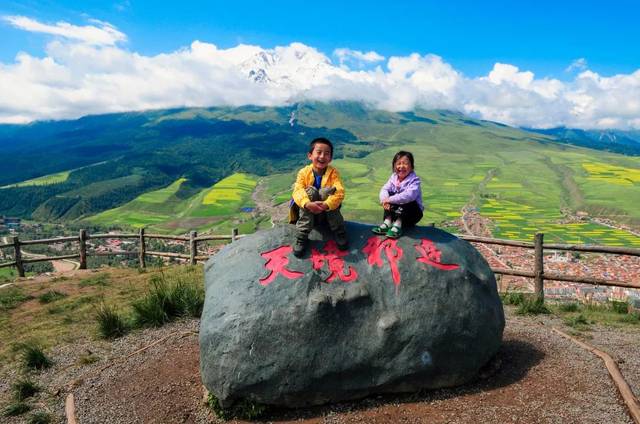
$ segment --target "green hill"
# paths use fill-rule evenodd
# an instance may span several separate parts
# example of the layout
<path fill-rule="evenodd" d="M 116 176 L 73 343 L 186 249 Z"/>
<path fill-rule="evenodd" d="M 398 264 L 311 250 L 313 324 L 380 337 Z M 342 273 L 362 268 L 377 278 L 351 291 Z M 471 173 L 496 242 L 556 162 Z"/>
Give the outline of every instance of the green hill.
<path fill-rule="evenodd" d="M 23 154 L 13 148 L 11 155 L 41 161 L 48 174 L 77 168 L 89 161 L 96 163 L 100 146 L 111 146 L 102 156 L 103 164 L 70 172 L 66 181 L 44 186 L 20 186 L 0 189 L 0 213 L 47 220 L 72 220 L 91 217 L 91 222 L 139 226 L 149 225 L 160 230 L 178 232 L 193 228 L 221 228 L 240 225 L 250 231 L 266 218 L 241 210 L 251 206 L 250 194 L 257 182 L 274 204 L 288 200 L 295 170 L 306 163 L 306 146 L 311 139 L 322 134 L 337 143 L 333 164 L 341 170 L 348 193 L 343 208 L 346 218 L 376 223 L 380 216 L 376 193 L 390 174 L 390 160 L 398 149 L 412 150 L 416 159 L 416 170 L 422 179 L 426 210 L 424 221 L 440 223 L 458 218 L 464 205 L 475 209 L 491 220 L 494 236 L 529 240 L 536 231 L 544 231 L 550 241 L 597 243 L 640 246 L 640 239 L 627 232 L 603 226 L 591 220 L 579 223 L 572 218 L 578 210 L 590 216 L 640 228 L 640 157 L 615 154 L 558 143 L 553 135 L 530 132 L 441 110 L 395 113 L 371 110 L 356 102 L 328 103 L 301 103 L 288 108 L 263 108 L 259 107 L 179 109 L 78 119 L 74 128 L 70 123 L 50 123 L 65 130 L 58 133 L 42 124 L 35 125 L 51 137 L 43 142 L 49 153 L 40 152 L 28 129 L 20 136 L 28 141 Z M 13 165 L 0 176 L 0 183 L 7 185 L 39 177 L 32 170 Z M 95 140 L 81 142 L 82 125 Z M 72 132 L 74 142 L 63 146 L 62 135 Z M 217 184 L 231 195 L 211 194 Z M 295 126 L 288 123 L 292 111 L 296 116 Z M 83 146 L 84 156 L 78 154 L 77 146 Z M 6 152 L 0 161 L 11 161 Z M 229 190 L 241 192 L 236 198 Z M 57 156 L 68 154 L 64 160 Z"/>

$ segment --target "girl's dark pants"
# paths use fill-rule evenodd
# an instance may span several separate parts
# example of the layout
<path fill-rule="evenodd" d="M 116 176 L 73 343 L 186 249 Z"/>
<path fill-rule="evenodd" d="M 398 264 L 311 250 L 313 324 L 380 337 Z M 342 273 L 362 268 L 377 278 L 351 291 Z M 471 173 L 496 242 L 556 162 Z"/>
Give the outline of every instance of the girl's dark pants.
<path fill-rule="evenodd" d="M 423 213 L 418 205 L 417 201 L 413 201 L 405 204 L 391 204 L 390 210 L 384 210 L 384 219 L 390 219 L 392 222 L 399 218 L 401 219 L 403 227 L 409 227 L 414 225 L 422 219 Z"/>

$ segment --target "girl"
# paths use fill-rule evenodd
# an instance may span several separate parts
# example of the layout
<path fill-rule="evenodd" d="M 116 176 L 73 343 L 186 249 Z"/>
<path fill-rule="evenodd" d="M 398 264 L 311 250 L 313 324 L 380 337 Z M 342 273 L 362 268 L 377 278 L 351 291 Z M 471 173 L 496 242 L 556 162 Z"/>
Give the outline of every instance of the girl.
<path fill-rule="evenodd" d="M 402 234 L 402 226 L 409 227 L 415 225 L 423 216 L 423 205 L 420 178 L 414 173 L 414 159 L 412 153 L 404 151 L 400 151 L 393 156 L 392 167 L 393 173 L 380 191 L 379 197 L 384 211 L 384 222 L 379 226 L 375 227 L 371 230 L 376 234 L 385 235 L 390 238 L 399 238 Z"/>

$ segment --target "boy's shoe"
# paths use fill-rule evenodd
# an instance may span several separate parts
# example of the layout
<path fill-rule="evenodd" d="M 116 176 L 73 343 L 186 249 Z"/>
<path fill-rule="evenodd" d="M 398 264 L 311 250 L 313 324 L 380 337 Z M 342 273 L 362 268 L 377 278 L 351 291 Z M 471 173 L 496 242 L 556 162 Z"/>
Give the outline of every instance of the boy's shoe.
<path fill-rule="evenodd" d="M 348 238 L 347 235 L 346 231 L 342 230 L 335 233 L 335 239 L 338 249 L 344 251 L 344 250 L 348 250 L 349 246 Z"/>
<path fill-rule="evenodd" d="M 386 236 L 389 238 L 396 239 L 402 236 L 402 228 L 395 225 L 394 225 L 386 232 Z"/>
<path fill-rule="evenodd" d="M 372 227 L 372 232 L 379 235 L 386 235 L 389 230 L 389 228 L 387 224 L 384 223 L 380 225 L 373 228 Z"/>
<path fill-rule="evenodd" d="M 309 237 L 305 236 L 298 235 L 296 239 L 296 241 L 293 247 L 293 253 L 295 257 L 300 258 L 304 255 L 308 242 L 308 238 Z"/>

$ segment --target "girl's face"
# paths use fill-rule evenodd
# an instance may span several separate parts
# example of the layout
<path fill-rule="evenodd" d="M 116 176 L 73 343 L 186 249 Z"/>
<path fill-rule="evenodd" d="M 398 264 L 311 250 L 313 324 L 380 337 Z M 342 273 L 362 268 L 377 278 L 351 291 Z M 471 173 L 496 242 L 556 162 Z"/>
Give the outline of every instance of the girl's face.
<path fill-rule="evenodd" d="M 404 180 L 413 170 L 409 158 L 405 156 L 400 156 L 402 157 L 398 158 L 394 164 L 394 170 L 400 181 Z"/>

